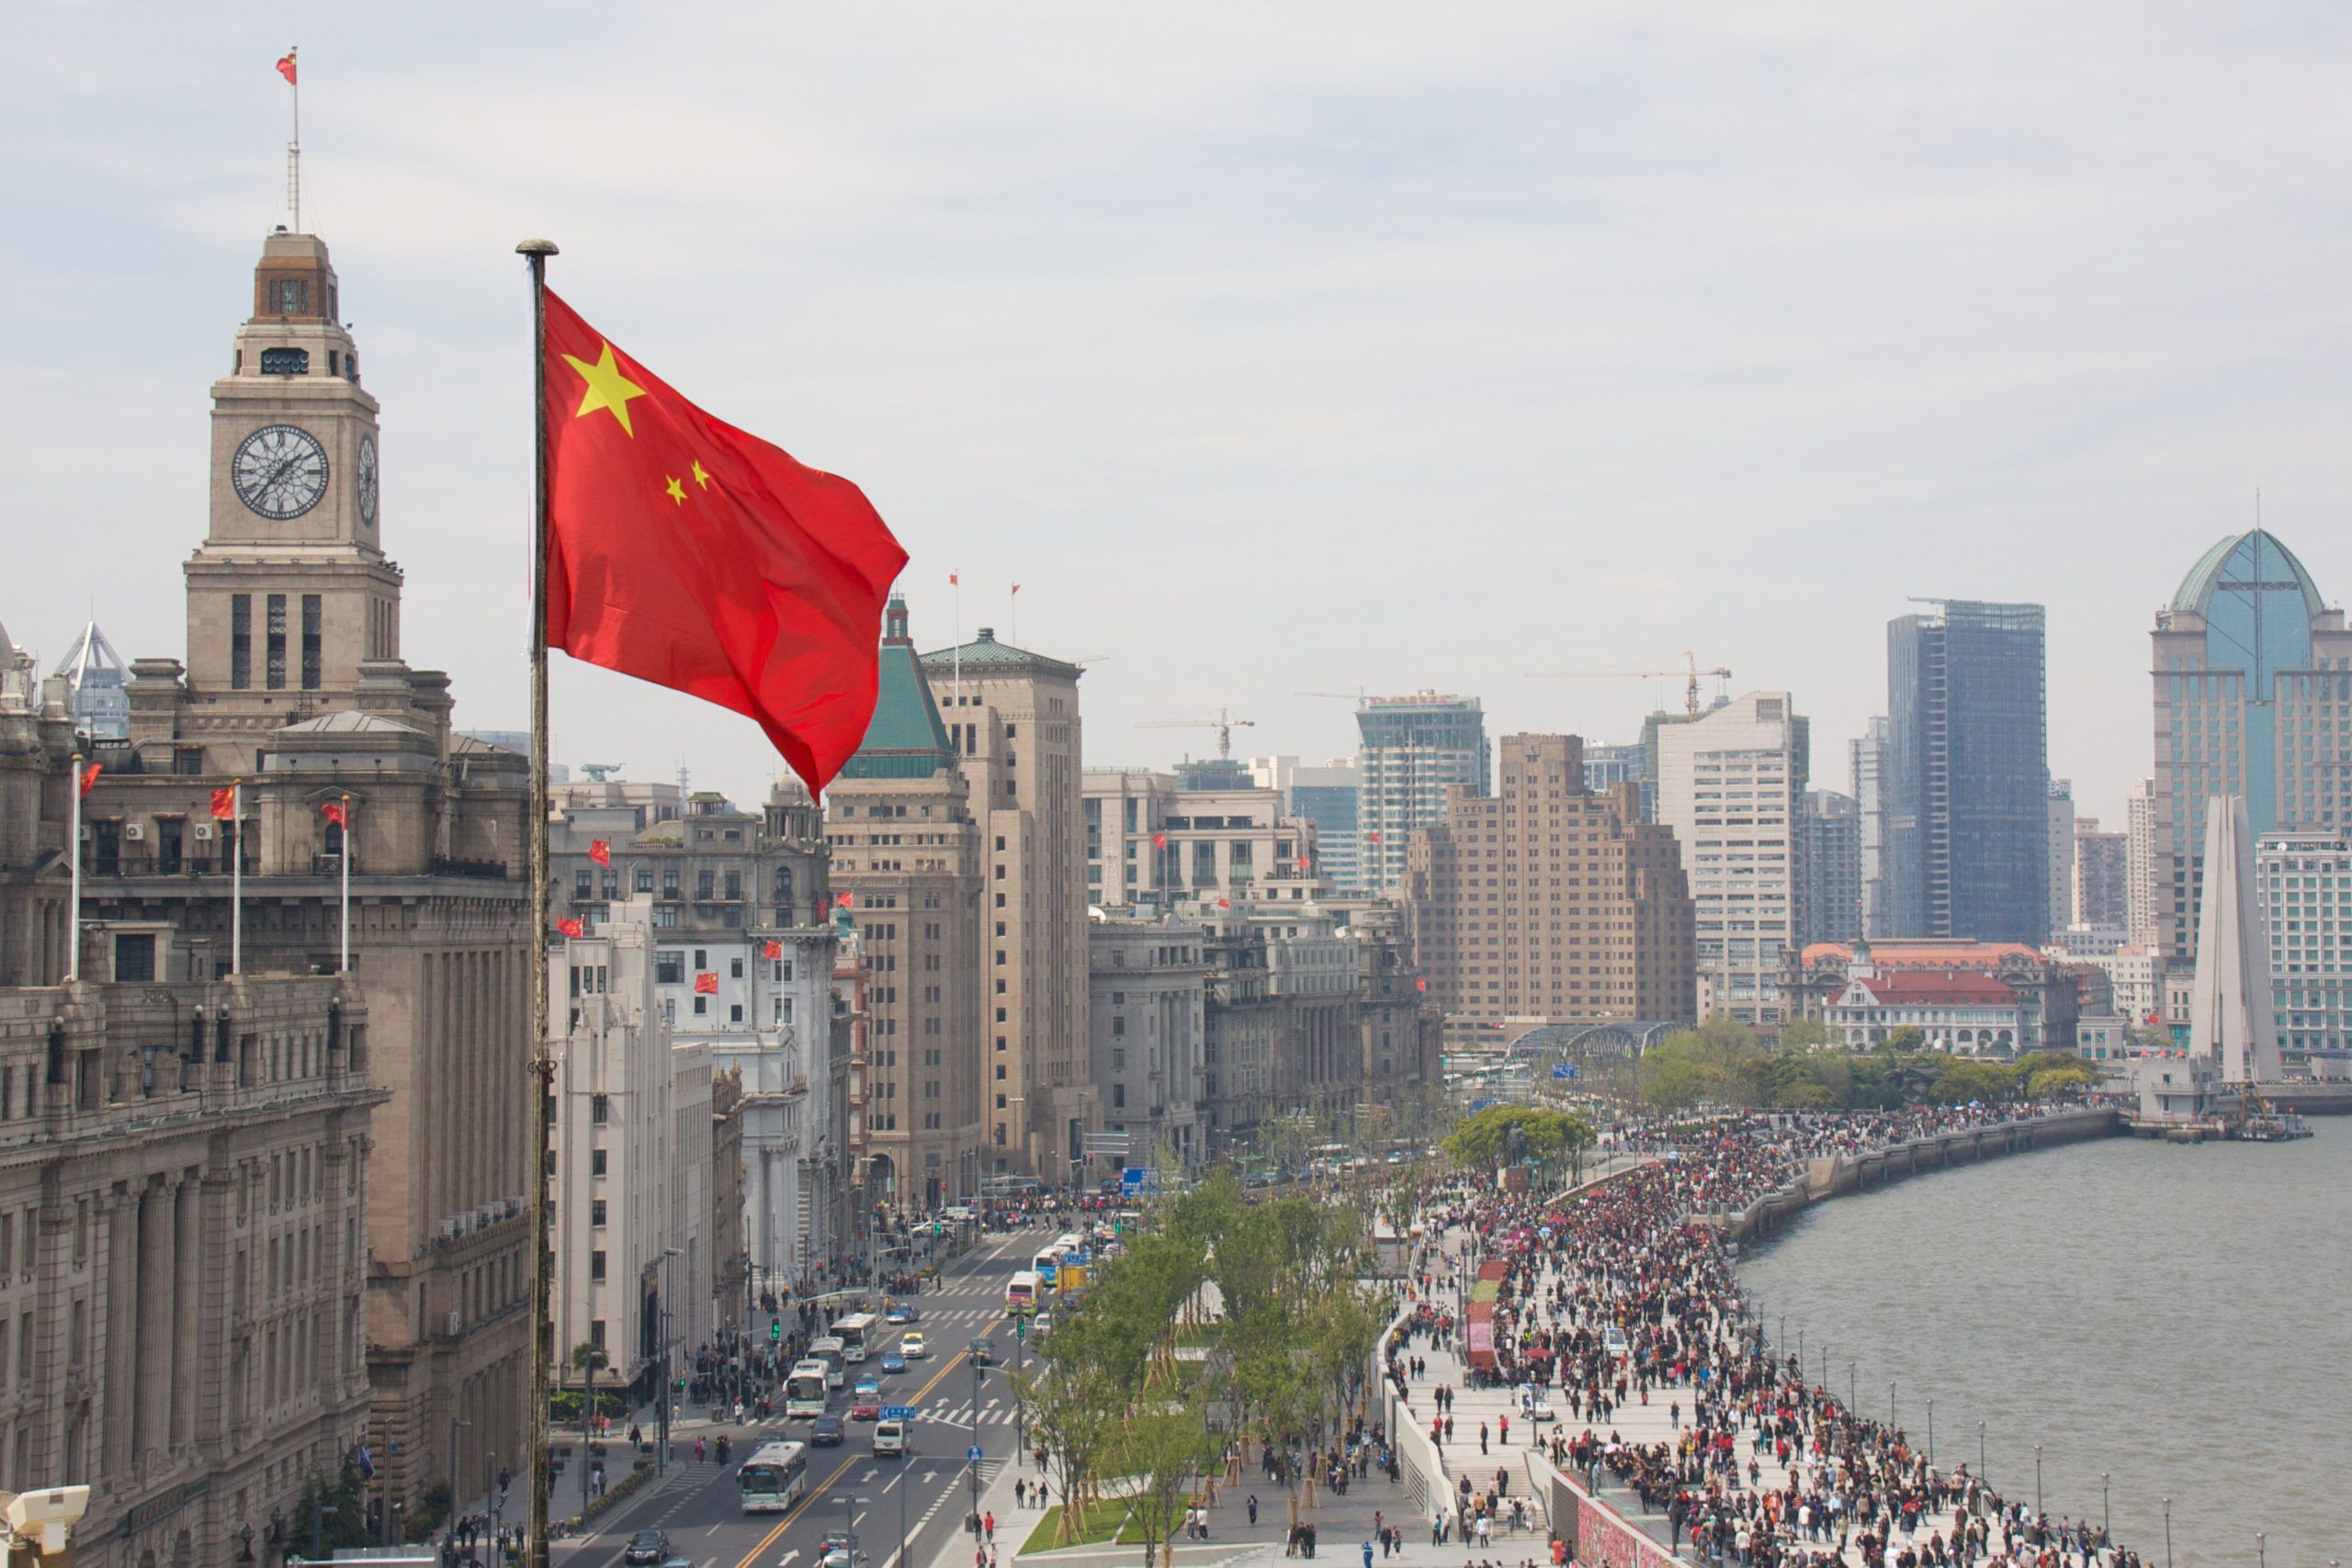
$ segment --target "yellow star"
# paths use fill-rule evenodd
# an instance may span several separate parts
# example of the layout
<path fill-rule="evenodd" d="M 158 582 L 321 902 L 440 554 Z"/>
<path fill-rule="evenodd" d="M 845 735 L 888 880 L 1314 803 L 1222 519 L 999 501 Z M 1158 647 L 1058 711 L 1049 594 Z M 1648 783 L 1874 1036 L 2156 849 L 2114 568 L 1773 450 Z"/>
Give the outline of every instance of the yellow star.
<path fill-rule="evenodd" d="M 692 465 L 691 473 L 698 487 L 707 491 L 712 481 L 711 477 L 696 459 Z"/>
<path fill-rule="evenodd" d="M 628 379 L 617 366 L 611 344 L 604 343 L 598 361 L 593 366 L 566 353 L 564 360 L 585 379 L 585 392 L 574 417 L 582 417 L 599 409 L 611 411 L 626 433 L 633 437 L 633 429 L 627 404 L 629 400 L 646 395 L 644 389 Z"/>
<path fill-rule="evenodd" d="M 678 478 L 673 476 L 666 479 L 666 492 L 678 505 L 683 506 L 685 497 L 682 482 Z"/>

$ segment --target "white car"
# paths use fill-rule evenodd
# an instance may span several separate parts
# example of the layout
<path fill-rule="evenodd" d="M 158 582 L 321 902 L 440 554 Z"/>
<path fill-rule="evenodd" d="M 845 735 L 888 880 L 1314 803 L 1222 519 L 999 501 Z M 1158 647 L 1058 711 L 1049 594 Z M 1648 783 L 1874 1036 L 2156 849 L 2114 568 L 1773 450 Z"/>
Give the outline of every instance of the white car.
<path fill-rule="evenodd" d="M 1611 1356 L 1623 1359 L 1630 1355 L 1629 1343 L 1622 1328 L 1612 1325 L 1605 1328 L 1603 1339 L 1604 1349 Z"/>
<path fill-rule="evenodd" d="M 1047 1333 L 1053 1325 L 1053 1316 L 1051 1313 L 1041 1311 L 1035 1315 L 1030 1329 L 1030 1337 L 1040 1337 Z"/>
<path fill-rule="evenodd" d="M 927 1340 L 922 1332 L 913 1332 L 906 1335 L 901 1340 L 899 1348 L 902 1355 L 910 1360 L 927 1359 L 929 1353 Z"/>

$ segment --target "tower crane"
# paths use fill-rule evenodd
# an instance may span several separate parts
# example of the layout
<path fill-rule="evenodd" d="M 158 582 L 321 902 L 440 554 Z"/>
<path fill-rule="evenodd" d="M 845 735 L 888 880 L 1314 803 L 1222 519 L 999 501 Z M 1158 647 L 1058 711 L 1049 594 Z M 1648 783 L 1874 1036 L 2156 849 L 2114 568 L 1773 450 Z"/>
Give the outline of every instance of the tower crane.
<path fill-rule="evenodd" d="M 1254 727 L 1256 721 L 1232 717 L 1227 708 L 1221 706 L 1216 717 L 1194 720 L 1164 720 L 1142 721 L 1136 728 L 1214 728 L 1219 733 L 1219 759 L 1229 760 L 1231 752 L 1231 730 L 1236 728 Z"/>
<path fill-rule="evenodd" d="M 1699 682 L 1702 676 L 1718 678 L 1727 681 L 1733 677 L 1729 668 L 1702 669 L 1698 666 L 1695 653 L 1685 650 L 1686 668 L 1679 670 L 1626 670 L 1546 671 L 1531 672 L 1531 678 L 1657 678 L 1682 675 L 1687 677 L 1686 700 L 1688 718 L 1696 721 L 1702 715 Z"/>

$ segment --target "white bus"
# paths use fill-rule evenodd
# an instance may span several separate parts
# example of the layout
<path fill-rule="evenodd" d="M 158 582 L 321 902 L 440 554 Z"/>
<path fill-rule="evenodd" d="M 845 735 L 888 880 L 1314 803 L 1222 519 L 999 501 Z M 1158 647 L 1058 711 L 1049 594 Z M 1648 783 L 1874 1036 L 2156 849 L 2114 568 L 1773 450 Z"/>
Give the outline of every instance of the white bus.
<path fill-rule="evenodd" d="M 1033 1314 L 1038 1309 L 1041 1283 L 1038 1274 L 1035 1270 L 1024 1269 L 1013 1272 L 1006 1291 L 1004 1310 L 1007 1316 L 1018 1316 Z"/>
<path fill-rule="evenodd" d="M 846 1348 L 840 1338 L 830 1335 L 813 1340 L 808 1348 L 808 1358 L 823 1361 L 826 1365 L 829 1386 L 837 1390 L 843 1385 L 846 1361 Z"/>
<path fill-rule="evenodd" d="M 1049 1291 L 1056 1285 L 1062 1249 L 1057 1243 L 1035 1254 L 1027 1271 L 1035 1274 L 1039 1284 Z"/>
<path fill-rule="evenodd" d="M 873 1341 L 881 1332 L 881 1319 L 874 1313 L 859 1313 L 845 1316 L 831 1325 L 831 1335 L 842 1342 L 845 1359 L 853 1364 L 868 1359 Z"/>
<path fill-rule="evenodd" d="M 786 1418 L 812 1418 L 826 1413 L 830 1382 L 828 1365 L 823 1361 L 813 1358 L 801 1360 L 793 1367 L 786 1381 Z"/>
<path fill-rule="evenodd" d="M 749 1513 L 787 1510 L 802 1498 L 807 1486 L 807 1449 L 799 1441 L 773 1441 L 763 1444 L 737 1471 L 741 1512 Z"/>

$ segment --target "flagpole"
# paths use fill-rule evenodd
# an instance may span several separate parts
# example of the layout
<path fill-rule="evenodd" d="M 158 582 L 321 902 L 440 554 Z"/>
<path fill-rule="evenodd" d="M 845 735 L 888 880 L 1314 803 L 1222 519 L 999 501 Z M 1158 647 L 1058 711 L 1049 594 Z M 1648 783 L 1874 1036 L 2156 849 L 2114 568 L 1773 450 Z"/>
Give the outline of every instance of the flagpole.
<path fill-rule="evenodd" d="M 82 868 L 81 839 L 85 763 L 81 751 L 76 748 L 72 756 L 73 782 L 72 827 L 69 846 L 71 860 L 71 881 L 69 912 L 70 939 L 63 977 L 69 982 L 78 979 L 80 949 L 80 900 Z"/>
<path fill-rule="evenodd" d="M 242 976 L 242 779 L 232 781 L 230 842 L 232 858 L 232 976 Z"/>
<path fill-rule="evenodd" d="M 530 1498 L 526 1551 L 529 1568 L 548 1568 L 549 1492 L 548 1427 L 553 1355 L 551 1304 L 548 1156 L 550 1128 L 542 1109 L 552 1086 L 547 966 L 548 938 L 548 717 L 547 637 L 549 543 L 548 434 L 545 398 L 545 272 L 547 258 L 560 253 L 552 241 L 527 238 L 515 248 L 527 258 L 533 323 L 534 499 L 532 584 L 530 615 L 530 710 L 532 761 L 529 812 L 531 945 L 526 970 L 530 987 L 532 1109 L 537 1145 L 534 1171 L 530 1405 L 526 1412 Z"/>
<path fill-rule="evenodd" d="M 346 975 L 350 969 L 350 915 L 349 894 L 350 867 L 354 851 L 354 836 L 351 817 L 351 797 L 346 794 L 343 798 L 343 820 L 340 825 L 342 840 L 340 860 L 341 897 L 340 969 Z"/>

